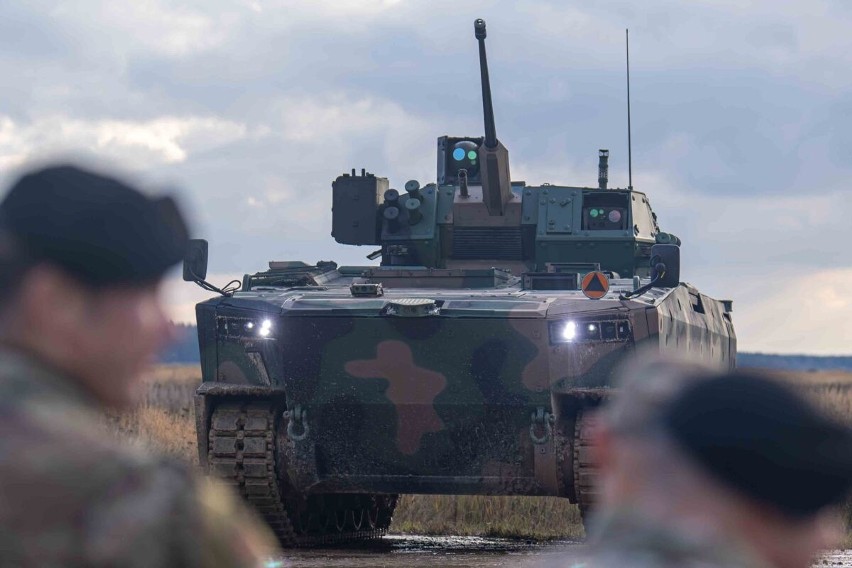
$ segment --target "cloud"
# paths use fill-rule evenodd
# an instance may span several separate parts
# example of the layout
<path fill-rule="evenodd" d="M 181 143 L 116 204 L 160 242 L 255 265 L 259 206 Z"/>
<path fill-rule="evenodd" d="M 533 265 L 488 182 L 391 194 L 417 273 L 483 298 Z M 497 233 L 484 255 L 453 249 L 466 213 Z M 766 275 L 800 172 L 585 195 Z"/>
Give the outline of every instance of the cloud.
<path fill-rule="evenodd" d="M 146 121 L 104 119 L 100 120 L 83 120 L 67 116 L 43 116 L 29 123 L 17 123 L 9 117 L 0 115 L 0 170 L 16 167 L 25 162 L 39 160 L 51 155 L 95 152 L 99 156 L 117 160 L 127 167 L 138 168 L 165 163 L 184 162 L 191 152 L 202 151 L 240 139 L 247 135 L 246 125 L 210 117 L 162 117 Z"/>
<path fill-rule="evenodd" d="M 513 177 L 535 184 L 596 185 L 598 147 L 611 149 L 611 186 L 627 186 L 623 29 L 630 27 L 631 51 L 634 187 L 647 192 L 664 228 L 683 237 L 683 276 L 711 295 L 735 299 L 743 348 L 774 345 L 786 349 L 780 336 L 768 343 L 759 328 L 772 312 L 768 298 L 783 302 L 786 294 L 802 294 L 799 279 L 810 273 L 839 279 L 850 266 L 852 202 L 846 189 L 852 170 L 852 97 L 843 70 L 852 64 L 852 8 L 831 0 L 810 3 L 652 0 L 639 5 L 613 1 L 578 4 L 541 0 L 400 1 L 386 0 L 177 0 L 142 0 L 131 4 L 92 0 L 71 3 L 37 0 L 0 5 L 0 81 L 5 93 L 0 118 L 0 183 L 23 164 L 55 155 L 97 156 L 144 174 L 148 183 L 181 187 L 198 234 L 211 240 L 211 272 L 223 274 L 261 270 L 270 259 L 332 259 L 346 264 L 363 263 L 367 249 L 337 245 L 330 237 L 330 181 L 354 166 L 388 177 L 393 188 L 413 178 L 427 184 L 435 178 L 435 137 L 442 135 L 481 135 L 482 123 L 477 51 L 470 24 L 478 16 L 488 20 L 488 46 L 498 135 L 510 151 Z M 819 351 L 836 344 L 833 335 L 802 332 L 802 350 Z M 826 288 L 823 304 L 848 314 Z M 811 330 L 801 317 L 794 325 Z"/>
<path fill-rule="evenodd" d="M 71 4 L 58 4 L 49 11 L 51 17 L 73 26 L 79 33 L 78 37 L 81 42 L 89 42 L 93 48 L 102 47 L 107 39 L 118 49 L 113 55 L 126 54 L 130 52 L 143 52 L 175 57 L 180 57 L 204 51 L 219 45 L 227 39 L 226 27 L 239 17 L 239 11 L 222 5 L 217 10 L 204 10 L 208 3 L 194 2 L 167 2 L 160 0 L 138 0 L 128 3 L 94 1 L 88 0 Z"/>
<path fill-rule="evenodd" d="M 805 273 L 783 273 L 769 275 L 761 286 L 753 287 L 742 295 L 742 300 L 735 304 L 733 315 L 741 349 L 769 353 L 806 353 L 832 355 L 849 353 L 849 337 L 847 331 L 852 315 L 852 298 L 848 291 L 848 282 L 852 281 L 852 268 L 813 271 Z M 729 284 L 736 286 L 737 279 L 732 277 Z"/>
<path fill-rule="evenodd" d="M 300 164 L 306 161 L 325 165 L 336 155 L 345 160 L 347 153 L 354 154 L 351 150 L 369 142 L 368 150 L 372 162 L 393 164 L 398 171 L 405 161 L 409 164 L 427 160 L 431 161 L 434 143 L 422 134 L 429 131 L 433 126 L 427 118 L 407 111 L 398 103 L 379 97 L 354 97 L 339 93 L 331 96 L 290 97 L 280 100 L 275 105 L 280 111 L 281 136 L 288 142 L 295 143 L 303 154 L 298 157 Z M 426 171 L 421 171 L 421 175 L 428 175 Z"/>
<path fill-rule="evenodd" d="M 644 172 L 636 180 L 637 187 L 646 191 L 660 219 L 661 227 L 682 237 L 687 266 L 710 267 L 714 270 L 744 270 L 754 276 L 780 269 L 797 270 L 852 267 L 852 256 L 848 252 L 848 243 L 852 241 L 852 226 L 842 220 L 852 217 L 852 203 L 844 189 L 813 195 L 703 195 L 666 183 L 664 175 Z"/>

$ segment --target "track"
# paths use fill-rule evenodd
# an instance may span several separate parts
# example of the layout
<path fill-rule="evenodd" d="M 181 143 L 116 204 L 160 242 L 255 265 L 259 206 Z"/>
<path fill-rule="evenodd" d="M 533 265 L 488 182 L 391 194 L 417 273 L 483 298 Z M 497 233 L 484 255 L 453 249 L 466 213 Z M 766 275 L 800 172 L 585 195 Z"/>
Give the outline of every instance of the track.
<path fill-rule="evenodd" d="M 276 462 L 276 431 L 279 415 L 272 403 L 260 401 L 221 402 L 213 411 L 210 424 L 208 454 L 209 473 L 235 488 L 263 517 L 285 547 L 302 547 L 334 544 L 347 541 L 377 538 L 385 534 L 389 526 L 396 503 L 396 496 L 356 494 L 335 494 L 300 497 L 290 487 L 282 485 Z"/>
<path fill-rule="evenodd" d="M 592 462 L 592 450 L 594 419 L 591 411 L 581 409 L 576 416 L 573 455 L 574 462 L 573 466 L 575 494 L 580 511 L 584 518 L 588 513 L 596 500 L 598 476 L 597 469 Z"/>

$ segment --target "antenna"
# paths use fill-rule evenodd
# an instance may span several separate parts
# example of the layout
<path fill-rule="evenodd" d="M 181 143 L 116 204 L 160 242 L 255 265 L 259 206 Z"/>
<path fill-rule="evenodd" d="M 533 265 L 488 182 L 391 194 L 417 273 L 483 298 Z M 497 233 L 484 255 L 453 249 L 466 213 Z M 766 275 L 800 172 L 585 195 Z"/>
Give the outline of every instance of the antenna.
<path fill-rule="evenodd" d="M 628 190 L 632 190 L 632 154 L 631 125 L 630 102 L 630 75 L 629 52 L 629 29 L 625 29 L 626 47 L 627 77 L 627 108 L 628 130 L 628 163 L 629 179 Z"/>

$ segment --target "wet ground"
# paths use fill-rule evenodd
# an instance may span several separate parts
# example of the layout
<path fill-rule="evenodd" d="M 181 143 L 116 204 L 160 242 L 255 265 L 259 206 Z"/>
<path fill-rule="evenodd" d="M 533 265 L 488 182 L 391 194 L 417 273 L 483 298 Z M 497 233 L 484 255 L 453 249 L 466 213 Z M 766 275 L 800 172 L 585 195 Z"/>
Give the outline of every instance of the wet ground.
<path fill-rule="evenodd" d="M 520 540 L 472 537 L 436 537 L 401 535 L 392 535 L 371 543 L 347 548 L 290 551 L 284 561 L 272 567 L 315 568 L 321 567 L 382 568 L 424 568 L 428 566 L 455 568 L 479 568 L 554 565 L 550 561 L 561 560 L 582 548 L 582 544 L 567 542 L 549 543 L 545 544 Z M 561 566 L 567 565 L 560 561 Z"/>
<path fill-rule="evenodd" d="M 439 567 L 455 568 L 530 567 L 556 567 L 565 568 L 582 559 L 583 544 L 565 541 L 560 542 L 540 543 L 518 540 L 472 537 L 434 537 L 393 535 L 372 543 L 353 548 L 344 548 L 290 551 L 285 559 L 270 564 L 270 568 L 288 567 L 297 568 L 339 567 L 360 568 L 414 568 Z M 816 561 L 814 566 L 852 567 L 852 550 L 828 552 Z"/>
<path fill-rule="evenodd" d="M 852 549 L 848 549 L 846 550 L 831 551 L 822 555 L 814 564 L 815 567 L 825 566 L 846 567 L 852 567 Z"/>

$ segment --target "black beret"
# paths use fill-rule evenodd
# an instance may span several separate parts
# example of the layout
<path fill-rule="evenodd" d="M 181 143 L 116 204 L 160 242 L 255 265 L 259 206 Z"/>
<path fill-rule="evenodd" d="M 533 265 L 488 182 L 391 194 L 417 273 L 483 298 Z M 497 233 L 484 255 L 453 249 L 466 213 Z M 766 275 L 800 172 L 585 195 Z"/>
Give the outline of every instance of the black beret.
<path fill-rule="evenodd" d="M 124 182 L 70 165 L 62 165 L 42 169 L 25 175 L 12 186 L 0 205 L 0 235 L 13 242 L 15 253 L 32 262 L 47 261 L 57 265 L 85 283 L 96 286 L 119 284 L 145 284 L 158 280 L 166 270 L 183 258 L 188 242 L 187 226 L 172 197 L 151 198 Z"/>
<path fill-rule="evenodd" d="M 662 413 L 663 426 L 681 448 L 707 471 L 726 485 L 758 501 L 770 504 L 791 517 L 808 517 L 828 505 L 840 502 L 848 491 L 852 482 L 852 434 L 848 428 L 826 417 L 790 387 L 755 373 L 736 371 L 726 375 L 697 382 L 686 387 L 672 399 Z"/>

